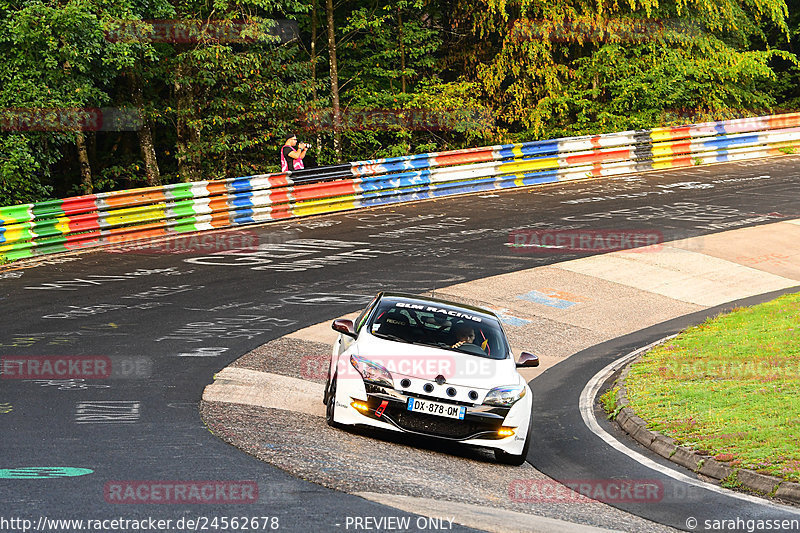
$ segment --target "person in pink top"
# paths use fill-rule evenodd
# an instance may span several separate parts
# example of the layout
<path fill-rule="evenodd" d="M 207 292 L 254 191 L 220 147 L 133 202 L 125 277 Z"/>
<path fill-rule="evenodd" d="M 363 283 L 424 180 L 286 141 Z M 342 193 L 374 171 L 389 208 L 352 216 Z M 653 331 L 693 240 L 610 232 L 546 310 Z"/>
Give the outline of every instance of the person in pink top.
<path fill-rule="evenodd" d="M 300 170 L 304 168 L 303 159 L 307 152 L 308 146 L 304 143 L 299 143 L 295 134 L 289 134 L 280 154 L 281 172 Z"/>

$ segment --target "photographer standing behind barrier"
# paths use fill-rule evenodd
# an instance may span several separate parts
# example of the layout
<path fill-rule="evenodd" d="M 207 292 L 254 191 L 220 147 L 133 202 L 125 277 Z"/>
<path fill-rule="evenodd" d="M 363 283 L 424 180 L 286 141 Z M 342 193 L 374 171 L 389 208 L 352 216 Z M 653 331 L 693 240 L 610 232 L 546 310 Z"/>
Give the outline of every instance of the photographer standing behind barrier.
<path fill-rule="evenodd" d="M 285 143 L 281 150 L 280 157 L 281 167 L 281 171 L 300 170 L 304 168 L 303 158 L 306 154 L 309 146 L 304 143 L 300 143 L 296 151 L 295 147 L 298 143 L 296 135 L 293 134 L 289 134 Z"/>

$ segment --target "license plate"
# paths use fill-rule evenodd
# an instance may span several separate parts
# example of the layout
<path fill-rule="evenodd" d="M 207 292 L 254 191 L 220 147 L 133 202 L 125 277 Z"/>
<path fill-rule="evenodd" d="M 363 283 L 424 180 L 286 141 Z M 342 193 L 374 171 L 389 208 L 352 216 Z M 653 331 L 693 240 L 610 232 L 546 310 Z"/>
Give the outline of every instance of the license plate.
<path fill-rule="evenodd" d="M 427 400 L 422 400 L 414 398 L 408 398 L 407 410 L 409 411 L 463 420 L 465 416 L 466 407 L 441 403 Z"/>

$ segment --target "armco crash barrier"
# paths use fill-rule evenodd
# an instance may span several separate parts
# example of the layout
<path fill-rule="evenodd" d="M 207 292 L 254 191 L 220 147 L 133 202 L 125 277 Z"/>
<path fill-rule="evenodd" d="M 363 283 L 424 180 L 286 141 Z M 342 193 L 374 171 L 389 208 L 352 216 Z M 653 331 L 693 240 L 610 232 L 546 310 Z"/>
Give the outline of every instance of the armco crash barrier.
<path fill-rule="evenodd" d="M 176 234 L 201 231 L 478 191 L 517 187 L 651 170 L 765 157 L 800 150 L 800 113 L 731 120 L 692 125 L 512 144 L 366 161 L 295 172 L 189 183 L 105 193 L 0 208 L 0 259 L 8 260 Z"/>

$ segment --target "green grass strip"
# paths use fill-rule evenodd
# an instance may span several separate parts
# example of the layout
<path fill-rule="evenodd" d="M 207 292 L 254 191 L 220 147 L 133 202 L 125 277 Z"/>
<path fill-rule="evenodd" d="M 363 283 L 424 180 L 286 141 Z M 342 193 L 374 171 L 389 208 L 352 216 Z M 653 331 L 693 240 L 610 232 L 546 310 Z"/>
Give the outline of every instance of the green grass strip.
<path fill-rule="evenodd" d="M 652 350 L 632 366 L 626 384 L 630 406 L 652 429 L 676 439 L 680 444 L 713 456 L 734 466 L 747 468 L 796 482 L 800 481 L 800 293 L 783 296 L 770 302 L 747 308 L 739 308 L 728 314 L 715 317 L 682 333 L 674 339 Z"/>

